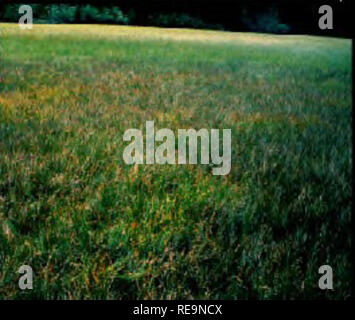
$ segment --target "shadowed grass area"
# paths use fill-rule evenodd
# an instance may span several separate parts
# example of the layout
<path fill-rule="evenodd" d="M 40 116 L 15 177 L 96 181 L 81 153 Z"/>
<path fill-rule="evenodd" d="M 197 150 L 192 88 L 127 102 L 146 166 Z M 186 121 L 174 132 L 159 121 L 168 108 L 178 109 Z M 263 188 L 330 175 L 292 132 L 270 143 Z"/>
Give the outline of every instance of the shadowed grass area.
<path fill-rule="evenodd" d="M 301 36 L 278 36 L 191 30 L 86 25 L 34 25 L 33 30 L 20 30 L 17 25 L 2 24 L 1 46 L 0 125 L 0 298 L 93 299 L 253 298 L 343 298 L 350 294 L 351 267 L 350 258 L 351 234 L 350 230 L 352 161 L 351 136 L 351 42 L 347 40 Z M 123 161 L 123 132 L 130 128 L 143 128 L 146 120 L 154 120 L 156 128 L 209 128 L 232 128 L 232 172 L 224 177 L 213 176 L 209 165 L 127 166 Z M 18 270 L 22 264 L 29 264 L 34 270 L 34 288 L 31 292 L 18 290 Z M 334 273 L 334 291 L 321 291 L 318 287 L 318 268 L 325 264 L 332 265 Z"/>

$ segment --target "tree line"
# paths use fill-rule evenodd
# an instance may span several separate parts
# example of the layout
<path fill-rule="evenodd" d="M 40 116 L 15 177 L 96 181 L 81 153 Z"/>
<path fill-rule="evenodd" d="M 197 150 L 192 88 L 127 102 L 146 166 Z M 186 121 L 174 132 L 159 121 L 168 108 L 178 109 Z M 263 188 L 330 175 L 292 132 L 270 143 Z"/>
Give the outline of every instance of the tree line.
<path fill-rule="evenodd" d="M 300 0 L 171 0 L 117 0 L 109 1 L 103 0 L 99 2 L 87 0 L 82 2 L 76 1 L 62 1 L 58 4 L 51 1 L 43 1 L 39 4 L 34 4 L 30 1 L 22 1 L 17 3 L 13 1 L 4 1 L 0 6 L 0 15 L 1 21 L 18 21 L 19 14 L 17 9 L 20 4 L 32 4 L 33 10 L 35 23 L 103 23 L 159 26 L 166 27 L 180 27 L 206 29 L 213 29 L 233 31 L 246 31 L 289 34 L 310 34 L 327 35 L 347 37 L 351 36 L 350 15 L 352 11 L 350 0 L 336 1 L 331 1 L 334 13 L 334 30 L 321 30 L 318 25 L 320 5 L 329 4 L 321 0 L 310 1 Z"/>

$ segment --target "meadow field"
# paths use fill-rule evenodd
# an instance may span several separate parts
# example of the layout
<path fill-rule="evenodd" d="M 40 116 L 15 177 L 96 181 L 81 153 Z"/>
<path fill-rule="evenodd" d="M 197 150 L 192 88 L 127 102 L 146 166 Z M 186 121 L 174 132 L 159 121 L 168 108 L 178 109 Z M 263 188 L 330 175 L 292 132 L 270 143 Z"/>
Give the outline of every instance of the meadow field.
<path fill-rule="evenodd" d="M 284 299 L 344 299 L 350 294 L 351 272 L 350 249 L 351 242 L 352 146 L 351 121 L 351 40 L 308 36 L 282 36 L 248 33 L 94 25 L 34 25 L 32 30 L 21 30 L 17 24 L 0 24 L 0 299 Z M 143 128 L 147 120 L 154 120 L 156 127 L 173 129 L 204 128 L 232 129 L 232 170 L 228 176 L 212 176 L 210 165 L 128 165 L 123 162 L 123 133 L 130 128 Z M 318 267 L 329 263 L 334 273 L 334 290 L 323 291 L 318 288 Z M 29 264 L 34 270 L 33 290 L 22 291 L 18 288 L 19 266 Z"/>

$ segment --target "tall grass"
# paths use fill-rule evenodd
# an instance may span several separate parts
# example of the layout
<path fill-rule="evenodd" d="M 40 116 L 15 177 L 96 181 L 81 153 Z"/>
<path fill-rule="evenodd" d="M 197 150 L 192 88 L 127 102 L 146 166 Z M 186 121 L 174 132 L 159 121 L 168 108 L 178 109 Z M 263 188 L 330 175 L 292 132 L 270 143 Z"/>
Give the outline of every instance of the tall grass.
<path fill-rule="evenodd" d="M 351 135 L 351 43 L 347 40 L 299 36 L 274 36 L 203 31 L 108 26 L 42 25 L 29 30 L 20 30 L 17 25 L 7 24 L 1 42 L 6 51 L 1 69 L 0 100 L 0 297 L 7 299 L 33 298 L 52 299 L 220 298 L 229 299 L 318 298 L 341 299 L 350 293 L 350 233 L 352 160 Z M 226 177 L 212 176 L 211 167 L 201 165 L 127 166 L 122 159 L 124 131 L 129 128 L 143 128 L 146 120 L 154 120 L 157 128 L 232 128 L 232 172 Z M 33 267 L 35 288 L 29 292 L 18 289 L 18 268 L 25 263 Z M 318 267 L 330 264 L 334 272 L 334 291 L 321 291 L 318 286 Z"/>

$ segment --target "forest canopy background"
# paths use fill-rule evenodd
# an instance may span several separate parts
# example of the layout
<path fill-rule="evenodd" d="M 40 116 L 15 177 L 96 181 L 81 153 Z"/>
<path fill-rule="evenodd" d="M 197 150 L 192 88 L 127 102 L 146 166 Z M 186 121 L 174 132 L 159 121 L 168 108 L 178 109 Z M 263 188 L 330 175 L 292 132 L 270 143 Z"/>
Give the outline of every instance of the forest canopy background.
<path fill-rule="evenodd" d="M 351 1 L 326 1 L 322 0 L 310 1 L 303 0 L 299 1 L 291 0 L 286 1 L 258 0 L 251 1 L 243 0 L 211 0 L 207 1 L 199 0 L 126 0 L 104 1 L 97 2 L 88 0 L 83 2 L 73 1 L 62 1 L 58 4 L 52 1 L 42 1 L 36 4 L 31 1 L 2 1 L 0 5 L 0 21 L 11 22 L 18 21 L 19 14 L 15 7 L 25 3 L 33 5 L 35 23 L 101 23 L 168 27 L 208 29 L 214 29 L 232 31 L 244 31 L 287 34 L 312 34 L 343 37 L 351 37 L 350 15 L 352 11 Z M 332 6 L 334 13 L 334 30 L 320 30 L 318 24 L 319 15 L 318 11 L 320 6 L 326 4 Z"/>

